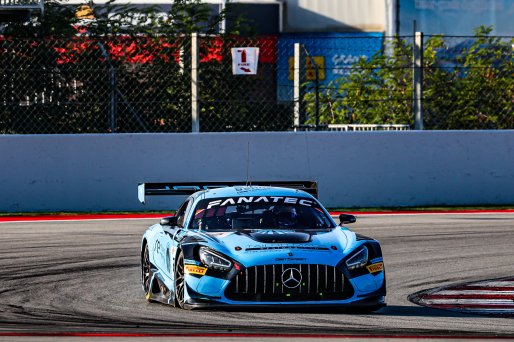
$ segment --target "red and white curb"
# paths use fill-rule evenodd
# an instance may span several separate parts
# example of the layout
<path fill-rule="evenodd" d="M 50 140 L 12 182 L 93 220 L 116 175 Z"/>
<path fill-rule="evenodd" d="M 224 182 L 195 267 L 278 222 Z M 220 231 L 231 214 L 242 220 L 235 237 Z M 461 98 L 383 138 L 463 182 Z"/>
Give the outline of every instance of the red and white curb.
<path fill-rule="evenodd" d="M 422 291 L 410 295 L 408 299 L 412 302 L 423 306 L 475 314 L 482 314 L 514 317 L 514 277 L 500 279 L 446 286 Z"/>
<path fill-rule="evenodd" d="M 42 221 L 40 222 L 63 221 L 84 221 L 107 220 L 132 220 L 155 219 L 159 219 L 167 216 L 171 216 L 174 214 L 158 213 L 153 214 L 84 214 L 42 215 L 26 215 L 0 216 L 0 223 L 9 222 L 35 222 Z"/>

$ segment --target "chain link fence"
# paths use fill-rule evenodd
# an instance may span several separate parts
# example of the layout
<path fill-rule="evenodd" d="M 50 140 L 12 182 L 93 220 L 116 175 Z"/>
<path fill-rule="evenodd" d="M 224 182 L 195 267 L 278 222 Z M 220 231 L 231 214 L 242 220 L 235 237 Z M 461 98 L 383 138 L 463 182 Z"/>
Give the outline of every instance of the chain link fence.
<path fill-rule="evenodd" d="M 169 42 L 165 39 L 125 38 L 102 40 L 76 38 L 69 40 L 18 40 L 4 39 L 0 41 L 0 133 L 79 133 L 138 132 L 190 132 L 190 104 L 189 100 L 190 86 L 189 74 L 179 62 L 181 53 L 189 45 L 189 40 Z"/>
<path fill-rule="evenodd" d="M 427 36 L 424 41 L 425 53 L 423 84 L 423 106 L 425 129 L 514 129 L 514 37 L 451 37 Z"/>
<path fill-rule="evenodd" d="M 470 37 L 425 36 L 417 47 L 420 55 L 419 66 L 416 66 L 414 53 L 416 45 L 413 37 L 385 37 L 380 51 L 353 61 L 350 65 L 332 70 L 342 76 L 328 82 L 313 80 L 304 84 L 303 94 L 301 98 L 304 116 L 301 121 L 305 129 L 330 129 L 338 125 L 374 125 L 374 129 L 388 129 L 392 124 L 412 128 L 416 127 L 415 117 L 419 115 L 419 126 L 427 129 L 514 129 L 514 37 L 496 37 L 483 35 Z M 303 46 L 308 55 L 328 55 L 330 47 L 321 52 L 308 48 L 307 44 Z M 325 72 L 331 71 L 325 67 Z M 321 91 L 314 91 L 316 87 Z"/>
<path fill-rule="evenodd" d="M 323 44 L 313 44 L 310 40 L 301 45 L 300 70 L 306 70 L 300 74 L 301 91 L 298 118 L 298 124 L 301 129 L 312 130 L 333 130 L 334 125 L 374 125 L 377 130 L 392 124 L 411 124 L 412 88 L 413 79 L 412 74 L 412 37 L 393 38 L 380 36 L 368 37 L 334 37 L 324 38 Z M 305 64 L 301 64 L 305 59 Z"/>
<path fill-rule="evenodd" d="M 200 37 L 198 46 L 199 64 L 193 65 L 191 37 L 167 38 L 124 37 L 105 39 L 80 38 L 32 40 L 0 38 L 0 134 L 167 132 L 191 132 L 194 128 L 192 115 L 197 100 L 200 132 L 315 130 L 332 130 L 336 127 L 372 127 L 382 129 L 414 127 L 413 103 L 419 95 L 424 129 L 497 129 L 514 128 L 514 78 L 513 37 L 453 37 L 425 36 L 421 48 L 423 56 L 421 80 L 414 80 L 414 37 L 384 37 L 380 34 L 367 36 L 302 36 L 284 35 L 248 38 L 234 37 Z M 259 47 L 259 60 L 257 75 L 233 75 L 231 49 L 237 47 Z M 192 82 L 191 76 L 195 68 L 199 75 L 199 82 Z M 415 92 L 416 81 L 422 85 L 421 96 Z M 301 47 L 295 57 L 295 42 Z M 192 89 L 198 89 L 196 101 Z"/>
<path fill-rule="evenodd" d="M 277 96 L 278 76 L 280 69 L 277 50 L 278 36 L 264 36 L 255 38 L 245 38 L 229 37 L 222 41 L 219 37 L 202 37 L 200 45 L 200 100 L 200 131 L 210 132 L 215 131 L 279 131 L 290 130 L 293 125 L 293 118 L 292 114 L 293 102 L 292 98 L 286 101 L 279 101 Z M 231 49 L 240 47 L 259 47 L 259 61 L 256 75 L 234 75 L 232 69 L 232 58 Z M 214 51 L 216 58 L 205 58 Z M 216 50 L 211 47 L 216 46 Z"/>

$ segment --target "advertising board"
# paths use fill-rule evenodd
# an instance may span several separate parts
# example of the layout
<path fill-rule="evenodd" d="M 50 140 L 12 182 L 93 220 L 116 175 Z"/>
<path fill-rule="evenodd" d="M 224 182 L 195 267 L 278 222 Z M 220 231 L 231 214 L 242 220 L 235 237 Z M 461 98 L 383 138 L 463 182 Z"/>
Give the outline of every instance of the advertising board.
<path fill-rule="evenodd" d="M 277 55 L 277 96 L 279 101 L 293 101 L 293 95 L 294 43 L 301 43 L 311 57 L 305 57 L 305 81 L 315 81 L 316 77 L 314 63 L 318 68 L 318 77 L 321 87 L 327 86 L 333 81 L 348 74 L 351 70 L 352 65 L 362 57 L 369 58 L 382 50 L 383 34 L 379 32 L 336 32 L 332 33 L 286 33 L 281 35 L 278 42 Z"/>

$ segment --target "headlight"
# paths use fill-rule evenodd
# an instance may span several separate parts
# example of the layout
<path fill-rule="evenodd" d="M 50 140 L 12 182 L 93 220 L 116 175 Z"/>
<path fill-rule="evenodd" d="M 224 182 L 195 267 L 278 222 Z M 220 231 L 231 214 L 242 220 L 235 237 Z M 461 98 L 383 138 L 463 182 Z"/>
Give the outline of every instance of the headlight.
<path fill-rule="evenodd" d="M 220 255 L 205 247 L 201 247 L 199 251 L 200 261 L 205 265 L 210 268 L 224 270 L 228 271 L 232 268 L 232 263 L 228 260 Z"/>
<path fill-rule="evenodd" d="M 346 264 L 349 270 L 353 270 L 359 268 L 360 268 L 366 265 L 368 261 L 368 250 L 366 246 L 364 246 L 360 249 L 352 256 L 346 261 Z"/>

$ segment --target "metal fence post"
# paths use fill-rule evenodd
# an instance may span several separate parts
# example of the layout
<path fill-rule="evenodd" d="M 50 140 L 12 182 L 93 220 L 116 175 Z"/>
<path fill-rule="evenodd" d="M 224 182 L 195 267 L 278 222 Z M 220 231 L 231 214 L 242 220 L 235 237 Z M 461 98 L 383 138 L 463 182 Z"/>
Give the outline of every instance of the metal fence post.
<path fill-rule="evenodd" d="M 109 99 L 110 97 L 109 110 L 109 127 L 111 133 L 116 133 L 117 119 L 117 91 L 116 70 L 114 66 L 111 62 L 109 55 L 103 44 L 100 41 L 96 43 L 99 47 L 103 56 L 108 63 L 109 71 L 109 86 L 110 92 Z"/>
<path fill-rule="evenodd" d="M 116 72 L 115 68 L 111 65 L 109 75 L 110 73 L 110 107 L 109 111 L 110 115 L 110 125 L 111 133 L 116 133 L 117 119 L 117 95 L 116 88 L 117 90 L 116 77 Z"/>
<path fill-rule="evenodd" d="M 414 130 L 424 130 L 423 121 L 423 107 L 422 105 L 423 93 L 423 33 L 422 32 L 415 32 L 415 35 L 413 51 L 413 104 L 412 104 L 414 116 Z"/>
<path fill-rule="evenodd" d="M 198 33 L 193 33 L 191 37 L 191 94 L 192 128 L 192 132 L 195 133 L 200 132 L 200 117 L 199 94 L 199 54 Z"/>
<path fill-rule="evenodd" d="M 298 131 L 300 128 L 302 115 L 303 113 L 301 85 L 302 83 L 302 61 L 304 60 L 303 55 L 303 50 L 301 44 L 295 42 L 294 47 L 294 78 L 293 84 L 294 88 L 293 98 L 294 104 L 294 131 Z"/>
<path fill-rule="evenodd" d="M 303 50 L 304 51 L 311 64 L 314 69 L 315 75 L 315 131 L 319 130 L 319 119 L 320 121 L 319 113 L 320 115 L 319 107 L 320 103 L 319 98 L 319 68 L 315 61 L 304 46 L 302 46 Z M 307 69 L 306 72 L 308 72 Z"/>

